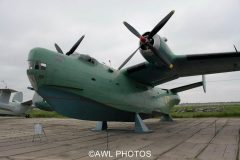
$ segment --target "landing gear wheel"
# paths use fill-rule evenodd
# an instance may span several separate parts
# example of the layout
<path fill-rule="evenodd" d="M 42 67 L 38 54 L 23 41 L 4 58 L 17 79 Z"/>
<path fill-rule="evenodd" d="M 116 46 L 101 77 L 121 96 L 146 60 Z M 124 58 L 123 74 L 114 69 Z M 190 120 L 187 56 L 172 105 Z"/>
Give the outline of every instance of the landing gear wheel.
<path fill-rule="evenodd" d="M 25 117 L 26 118 L 30 118 L 30 114 L 26 114 Z"/>

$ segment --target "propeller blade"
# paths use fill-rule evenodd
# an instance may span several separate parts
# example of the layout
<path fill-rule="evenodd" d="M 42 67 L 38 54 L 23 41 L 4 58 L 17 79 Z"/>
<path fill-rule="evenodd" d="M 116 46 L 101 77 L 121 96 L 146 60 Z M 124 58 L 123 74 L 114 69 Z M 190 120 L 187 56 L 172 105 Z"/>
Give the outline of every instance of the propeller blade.
<path fill-rule="evenodd" d="M 156 56 L 158 56 L 158 58 L 160 58 L 171 70 L 173 67 L 173 65 L 169 60 L 164 54 L 159 54 L 159 51 L 153 46 L 151 45 L 153 44 L 147 43 L 147 45 Z"/>
<path fill-rule="evenodd" d="M 126 22 L 124 20 L 123 24 L 127 27 L 129 31 L 133 33 L 136 37 L 140 38 L 141 36 L 141 35 L 136 29 Z"/>
<path fill-rule="evenodd" d="M 77 48 L 85 36 L 84 34 L 74 45 L 66 54 L 66 55 L 70 55 L 74 53 L 74 52 Z"/>
<path fill-rule="evenodd" d="M 56 49 L 58 52 L 59 53 L 63 54 L 63 52 L 59 46 L 55 43 L 56 44 L 54 44 Z"/>
<path fill-rule="evenodd" d="M 149 34 L 148 37 L 151 38 L 164 26 L 174 13 L 176 11 L 172 10 L 167 16 L 164 16 L 166 17 L 162 19 L 152 30 Z"/>
<path fill-rule="evenodd" d="M 238 54 L 238 51 L 235 45 L 233 44 L 235 50 Z"/>
<path fill-rule="evenodd" d="M 126 60 L 122 63 L 118 69 L 119 70 L 123 67 L 124 67 L 127 62 L 132 58 L 141 46 L 139 46 Z"/>

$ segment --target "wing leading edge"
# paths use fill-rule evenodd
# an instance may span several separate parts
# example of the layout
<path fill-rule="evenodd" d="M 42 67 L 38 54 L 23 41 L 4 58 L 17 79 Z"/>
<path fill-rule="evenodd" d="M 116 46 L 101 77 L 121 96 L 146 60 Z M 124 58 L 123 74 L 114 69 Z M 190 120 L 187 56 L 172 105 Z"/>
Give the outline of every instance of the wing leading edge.
<path fill-rule="evenodd" d="M 186 55 L 176 56 L 174 60 L 173 59 L 174 68 L 170 69 L 165 66 L 156 66 L 152 64 L 148 63 L 141 63 L 131 67 L 127 68 L 125 71 L 128 76 L 136 81 L 146 85 L 154 86 L 182 77 L 200 75 L 226 72 L 239 71 L 240 69 L 240 53 L 232 52 L 224 52 L 226 53 L 203 54 Z"/>

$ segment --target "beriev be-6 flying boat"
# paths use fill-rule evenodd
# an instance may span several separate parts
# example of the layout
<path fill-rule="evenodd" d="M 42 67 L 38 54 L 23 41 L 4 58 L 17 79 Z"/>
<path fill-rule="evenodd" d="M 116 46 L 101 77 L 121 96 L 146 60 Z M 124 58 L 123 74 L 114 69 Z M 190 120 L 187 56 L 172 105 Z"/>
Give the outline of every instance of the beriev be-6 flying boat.
<path fill-rule="evenodd" d="M 204 77 L 203 81 L 171 89 L 161 89 L 154 86 L 156 86 L 174 80 L 181 77 L 236 71 L 240 70 L 240 56 L 239 52 L 231 52 L 207 54 L 175 55 L 170 49 L 167 44 L 167 39 L 162 37 L 157 34 L 170 18 L 175 11 L 171 11 L 168 15 L 161 20 L 152 30 L 141 35 L 136 29 L 126 22 L 123 23 L 140 41 L 139 46 L 123 63 L 117 70 L 100 63 L 95 59 L 88 55 L 78 54 L 75 51 L 85 36 L 82 36 L 70 50 L 65 55 L 57 44 L 55 44 L 57 52 L 41 48 L 35 48 L 31 50 L 28 57 L 29 67 L 27 74 L 32 86 L 37 93 L 46 100 L 53 110 L 63 115 L 74 118 L 79 119 L 97 121 L 96 130 L 103 130 L 107 129 L 107 121 L 135 122 L 135 132 L 148 132 L 150 131 L 144 123 L 142 119 L 146 119 L 158 115 L 162 115 L 163 120 L 171 120 L 170 109 L 175 105 L 179 104 L 180 99 L 177 93 L 183 91 L 204 85 Z M 122 68 L 133 56 L 138 50 L 147 61 L 124 69 Z"/>

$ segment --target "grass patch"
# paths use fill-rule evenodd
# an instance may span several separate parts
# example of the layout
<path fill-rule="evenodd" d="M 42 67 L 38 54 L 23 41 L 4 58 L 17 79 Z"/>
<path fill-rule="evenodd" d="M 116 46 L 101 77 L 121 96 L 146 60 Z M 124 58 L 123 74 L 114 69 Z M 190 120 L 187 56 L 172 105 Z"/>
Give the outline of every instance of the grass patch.
<path fill-rule="evenodd" d="M 37 108 L 35 108 L 30 112 L 29 113 L 30 117 L 35 118 L 67 118 L 61 115 L 56 112 L 52 111 L 53 112 L 45 111 L 41 110 Z"/>
<path fill-rule="evenodd" d="M 177 118 L 190 118 L 209 117 L 240 117 L 240 105 L 233 105 L 227 106 L 228 105 L 224 106 L 177 106 L 172 109 L 171 112 L 172 117 Z M 212 112 L 211 110 L 212 108 Z"/>

